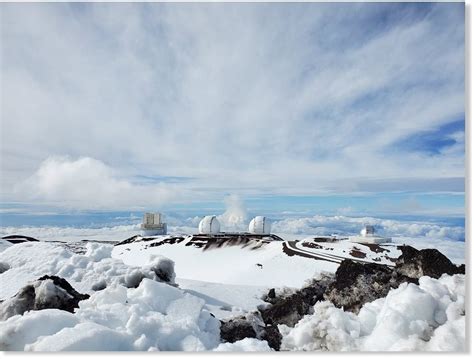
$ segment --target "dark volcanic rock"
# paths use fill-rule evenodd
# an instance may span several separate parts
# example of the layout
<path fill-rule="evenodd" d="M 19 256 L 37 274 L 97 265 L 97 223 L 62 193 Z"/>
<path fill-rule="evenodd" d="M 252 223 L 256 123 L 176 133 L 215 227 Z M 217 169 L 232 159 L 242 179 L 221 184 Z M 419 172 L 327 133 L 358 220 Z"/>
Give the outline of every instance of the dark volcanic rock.
<path fill-rule="evenodd" d="M 65 279 L 55 276 L 51 276 L 45 275 L 32 283 L 22 288 L 16 295 L 0 304 L 0 318 L 4 320 L 14 315 L 21 314 L 27 311 L 34 310 L 51 309 L 53 308 L 73 312 L 78 306 L 79 301 L 89 298 L 89 294 L 82 294 L 76 291 Z"/>
<path fill-rule="evenodd" d="M 269 346 L 275 350 L 279 351 L 282 337 L 276 325 L 266 325 L 257 311 L 243 316 L 221 321 L 221 338 L 224 342 L 228 342 L 232 343 L 247 338 L 256 338 L 260 340 L 266 340 Z"/>
<path fill-rule="evenodd" d="M 417 279 L 410 278 L 385 265 L 370 263 L 365 264 L 349 260 L 344 260 L 336 271 L 335 281 L 329 285 L 324 295 L 324 299 L 331 301 L 335 306 L 344 308 L 346 310 L 357 313 L 364 304 L 386 296 L 391 288 L 396 288 L 403 282 L 412 282 L 417 283 Z"/>
<path fill-rule="evenodd" d="M 20 243 L 33 241 L 34 242 L 38 242 L 39 240 L 35 238 L 27 236 L 21 235 L 8 235 L 1 238 L 4 240 L 6 240 L 11 243 L 14 244 Z"/>
<path fill-rule="evenodd" d="M 221 321 L 221 325 L 220 330 L 221 338 L 224 342 L 228 342 L 233 343 L 237 341 L 241 340 L 245 338 L 256 338 L 257 334 L 252 324 L 248 321 L 246 317 L 238 317 L 225 321 Z"/>
<path fill-rule="evenodd" d="M 436 249 L 428 249 L 418 250 L 410 246 L 400 247 L 402 254 L 397 260 L 395 268 L 383 265 L 372 263 L 365 264 L 348 260 L 344 260 L 336 271 L 335 281 L 328 288 L 324 295 L 324 299 L 329 300 L 338 307 L 342 307 L 346 310 L 357 313 L 364 304 L 386 296 L 391 288 L 397 288 L 401 283 L 405 282 L 418 283 L 418 279 L 423 276 L 429 276 L 435 278 L 439 278 L 444 272 L 450 275 L 464 273 L 464 266 L 456 266 L 445 256 Z"/>
<path fill-rule="evenodd" d="M 269 346 L 275 350 L 280 350 L 281 343 L 282 339 L 282 336 L 278 329 L 279 328 L 275 325 L 268 325 L 262 329 L 260 337 L 261 340 L 265 340 L 267 341 Z"/>
<path fill-rule="evenodd" d="M 410 246 L 400 247 L 402 254 L 396 261 L 396 268 L 398 272 L 412 278 L 419 278 L 423 276 L 429 276 L 438 279 L 441 275 L 445 273 L 449 275 L 458 274 L 464 274 L 465 270 L 465 266 L 457 266 L 450 261 L 449 259 L 436 249 L 428 249 L 418 250 Z"/>
<path fill-rule="evenodd" d="M 309 314 L 312 308 L 317 301 L 323 300 L 323 295 L 328 285 L 332 280 L 332 277 L 328 276 L 329 277 L 324 277 L 320 280 L 313 280 L 311 284 L 284 297 L 275 297 L 274 291 L 270 290 L 265 300 L 266 300 L 273 305 L 265 308 L 259 309 L 264 323 L 271 325 L 284 324 L 290 326 L 294 326 L 305 314 Z"/>

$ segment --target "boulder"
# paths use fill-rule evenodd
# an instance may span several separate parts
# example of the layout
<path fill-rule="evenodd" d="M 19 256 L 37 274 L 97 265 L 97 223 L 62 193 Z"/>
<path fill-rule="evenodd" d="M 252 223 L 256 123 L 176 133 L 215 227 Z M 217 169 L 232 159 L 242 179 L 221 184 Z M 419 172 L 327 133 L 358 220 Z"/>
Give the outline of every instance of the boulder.
<path fill-rule="evenodd" d="M 335 279 L 327 288 L 324 294 L 324 299 L 332 302 L 335 306 L 351 312 L 358 313 L 360 309 L 364 304 L 386 296 L 391 288 L 397 288 L 402 282 L 410 282 L 417 283 L 417 279 L 411 278 L 399 273 L 389 266 L 372 263 L 364 263 L 347 260 L 342 261 L 336 272 Z"/>
<path fill-rule="evenodd" d="M 267 301 L 273 305 L 259 309 L 264 323 L 271 325 L 284 324 L 290 326 L 294 326 L 305 314 L 309 314 L 311 309 L 317 301 L 323 300 L 323 295 L 328 284 L 328 279 L 324 280 L 313 280 L 311 284 L 296 291 L 292 294 L 282 297 L 276 297 L 274 289 L 270 290 L 266 298 Z"/>
<path fill-rule="evenodd" d="M 436 249 L 426 249 L 418 250 L 410 246 L 401 246 L 402 255 L 396 260 L 396 268 L 398 272 L 412 278 L 419 278 L 423 276 L 429 276 L 438 279 L 441 275 L 445 273 L 449 275 L 460 274 L 464 274 L 465 270 L 464 265 L 458 266 L 452 263 L 449 259 Z"/>
<path fill-rule="evenodd" d="M 79 301 L 90 298 L 88 294 L 82 294 L 76 291 L 65 279 L 55 276 L 50 276 L 46 275 L 22 288 L 15 296 L 0 303 L 0 319 L 5 320 L 14 315 L 21 315 L 27 311 L 33 310 L 52 309 L 58 309 L 67 311 L 73 313 L 75 308 L 78 308 Z"/>
<path fill-rule="evenodd" d="M 226 342 L 233 343 L 246 338 L 254 338 L 267 341 L 268 345 L 275 350 L 279 350 L 282 338 L 277 326 L 275 325 L 269 325 L 264 323 L 259 312 L 253 312 L 243 316 L 221 321 L 221 341 Z"/>
<path fill-rule="evenodd" d="M 225 321 L 221 321 L 221 325 L 220 329 L 221 339 L 225 342 L 233 343 L 237 341 L 241 340 L 245 338 L 257 338 L 257 334 L 253 326 L 247 319 L 244 315 L 240 317 L 235 318 Z"/>

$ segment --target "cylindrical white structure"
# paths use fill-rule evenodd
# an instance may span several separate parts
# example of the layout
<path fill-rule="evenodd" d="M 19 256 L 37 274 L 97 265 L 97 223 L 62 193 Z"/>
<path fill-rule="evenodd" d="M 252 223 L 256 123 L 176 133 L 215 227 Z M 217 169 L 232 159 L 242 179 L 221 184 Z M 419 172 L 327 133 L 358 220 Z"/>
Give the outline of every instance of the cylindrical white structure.
<path fill-rule="evenodd" d="M 373 236 L 375 233 L 375 229 L 374 227 L 370 225 L 366 225 L 361 231 L 360 234 L 365 237 L 368 236 Z"/>
<path fill-rule="evenodd" d="M 265 217 L 263 216 L 257 216 L 251 220 L 249 226 L 249 232 L 253 234 L 270 234 L 271 228 L 271 221 Z"/>
<path fill-rule="evenodd" d="M 211 216 L 206 216 L 200 221 L 199 226 L 199 233 L 202 234 L 216 234 L 220 232 L 220 224 L 216 216 L 214 215 L 209 215 Z"/>

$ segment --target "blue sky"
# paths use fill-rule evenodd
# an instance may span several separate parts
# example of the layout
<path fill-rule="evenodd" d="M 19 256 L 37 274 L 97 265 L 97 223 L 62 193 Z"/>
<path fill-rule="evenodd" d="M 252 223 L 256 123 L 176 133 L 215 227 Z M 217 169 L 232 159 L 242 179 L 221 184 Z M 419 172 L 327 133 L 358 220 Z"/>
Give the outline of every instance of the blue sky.
<path fill-rule="evenodd" d="M 141 211 L 147 209 L 209 208 L 222 206 L 224 197 L 235 194 L 251 208 L 358 215 L 369 213 L 458 216 L 464 214 L 465 137 L 464 70 L 464 3 L 397 3 L 201 4 L 157 3 L 137 4 L 1 4 L 2 29 L 1 188 L 2 213 L 14 211 L 68 213 L 76 211 Z"/>

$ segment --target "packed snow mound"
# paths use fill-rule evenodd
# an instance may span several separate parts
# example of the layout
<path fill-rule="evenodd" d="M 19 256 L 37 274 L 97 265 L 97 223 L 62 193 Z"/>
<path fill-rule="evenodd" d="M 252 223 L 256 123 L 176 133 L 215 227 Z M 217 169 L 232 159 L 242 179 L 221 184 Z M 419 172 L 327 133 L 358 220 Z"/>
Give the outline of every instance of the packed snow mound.
<path fill-rule="evenodd" d="M 134 350 L 142 351 L 161 350 L 197 351 L 214 349 L 220 344 L 219 321 L 205 309 L 203 300 L 172 286 L 145 278 L 137 288 L 128 288 L 116 283 L 99 292 L 92 294 L 90 298 L 79 303 L 79 308 L 74 314 L 56 309 L 27 312 L 23 315 L 16 315 L 0 323 L 0 350 L 64 351 L 81 350 L 97 351 Z"/>
<path fill-rule="evenodd" d="M 214 351 L 228 352 L 241 351 L 256 351 L 260 352 L 265 351 L 272 351 L 267 342 L 253 338 L 246 338 L 239 341 L 232 343 L 223 343 L 218 346 Z"/>
<path fill-rule="evenodd" d="M 71 313 L 56 309 L 43 309 L 45 310 L 27 312 L 25 315 L 16 315 L 10 318 L 6 321 L 0 322 L 0 350 L 7 351 L 21 351 L 25 350 L 25 346 L 36 341 L 39 337 L 47 337 L 56 333 L 65 328 L 76 326 L 79 322 L 78 317 Z"/>
<path fill-rule="evenodd" d="M 387 297 L 378 299 L 363 306 L 358 315 L 336 308 L 331 302 L 319 302 L 314 305 L 314 313 L 304 317 L 292 328 L 285 325 L 278 326 L 283 337 L 281 345 L 281 350 L 315 350 L 348 351 L 360 350 L 365 351 L 463 351 L 465 344 L 465 323 L 464 288 L 465 276 L 460 274 L 451 276 L 445 274 L 438 279 L 423 277 L 419 279 L 419 285 L 404 283 L 398 288 L 390 291 Z"/>
<path fill-rule="evenodd" d="M 313 351 L 317 350 L 340 351 L 350 351 L 355 349 L 355 338 L 359 337 L 360 329 L 360 324 L 354 314 L 345 312 L 337 308 L 331 302 L 319 302 L 314 305 L 314 314 L 304 316 L 292 329 L 284 324 L 278 326 L 283 337 L 281 345 L 281 350 L 292 350 Z"/>
<path fill-rule="evenodd" d="M 74 254 L 57 243 L 35 242 L 33 243 L 22 243 L 14 245 L 0 253 L 0 261 L 8 264 L 10 269 L 0 274 L 0 280 L 2 284 L 0 288 L 0 299 L 10 298 L 28 283 L 44 275 L 54 275 L 65 279 L 81 293 L 91 293 L 105 288 L 110 285 L 118 283 L 128 287 L 137 287 L 144 278 L 175 285 L 174 261 L 159 255 L 152 255 L 142 259 L 136 266 L 125 265 L 121 259 L 110 258 L 113 246 L 95 243 L 87 243 L 85 254 Z"/>

